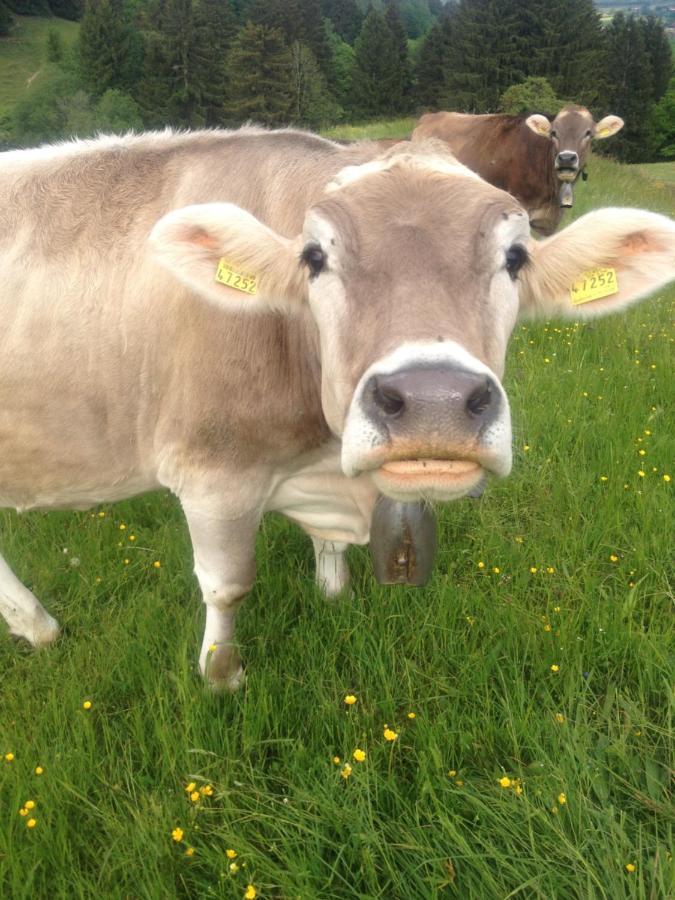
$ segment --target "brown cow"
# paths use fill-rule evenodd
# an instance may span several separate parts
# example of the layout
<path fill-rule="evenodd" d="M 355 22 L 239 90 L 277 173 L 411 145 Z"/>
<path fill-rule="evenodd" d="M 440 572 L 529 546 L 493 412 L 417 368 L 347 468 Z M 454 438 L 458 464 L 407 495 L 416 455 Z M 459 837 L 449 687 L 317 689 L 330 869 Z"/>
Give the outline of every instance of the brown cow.
<path fill-rule="evenodd" d="M 435 137 L 446 141 L 458 159 L 490 183 L 512 194 L 527 209 L 531 226 L 542 234 L 550 234 L 559 226 L 564 208 L 572 205 L 572 186 L 585 166 L 593 139 L 605 139 L 617 133 L 625 123 L 618 116 L 609 115 L 596 124 L 587 108 L 569 105 L 560 111 L 552 123 L 545 116 L 473 115 L 450 112 L 429 113 L 421 117 L 412 135 L 412 141 Z"/>
<path fill-rule="evenodd" d="M 346 585 L 345 546 L 367 541 L 377 493 L 402 501 L 462 498 L 490 473 L 504 477 L 511 468 L 511 418 L 502 380 L 507 342 L 518 315 L 596 316 L 625 308 L 675 276 L 675 224 L 663 216 L 633 209 L 592 212 L 549 240 L 531 242 L 526 214 L 512 196 L 489 185 L 455 160 L 441 141 L 408 144 L 380 156 L 373 144 L 345 147 L 301 132 L 246 129 L 238 132 L 161 133 L 105 139 L 0 154 L 0 504 L 13 507 L 85 507 L 166 486 L 179 497 L 191 532 L 195 569 L 207 611 L 200 666 L 213 685 L 236 685 L 241 662 L 231 642 L 235 612 L 254 580 L 254 538 L 263 512 L 274 509 L 299 523 L 315 541 L 318 583 L 330 594 Z M 0 557 L 0 610 L 12 632 L 38 645 L 56 638 L 58 625 Z M 569 285 L 597 265 L 615 269 L 614 291 L 575 308 Z"/>

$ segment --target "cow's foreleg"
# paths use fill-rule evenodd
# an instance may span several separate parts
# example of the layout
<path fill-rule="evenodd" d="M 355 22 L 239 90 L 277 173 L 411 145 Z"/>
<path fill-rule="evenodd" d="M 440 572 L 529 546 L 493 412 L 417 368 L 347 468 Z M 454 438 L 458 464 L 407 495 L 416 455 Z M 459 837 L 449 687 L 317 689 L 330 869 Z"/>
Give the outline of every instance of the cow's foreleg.
<path fill-rule="evenodd" d="M 0 612 L 8 624 L 11 634 L 25 639 L 35 646 L 48 644 L 58 636 L 59 630 L 58 622 L 46 612 L 35 596 L 16 577 L 2 557 L 0 555 Z"/>
<path fill-rule="evenodd" d="M 243 672 L 239 653 L 233 642 L 234 622 L 236 613 L 255 578 L 255 562 L 254 558 L 255 536 L 259 520 L 257 514 L 225 520 L 213 515 L 211 510 L 198 509 L 183 501 L 193 546 L 195 573 L 198 579 L 206 608 L 206 622 L 200 657 L 200 668 L 209 685 L 217 689 L 235 690 L 242 680 Z"/>
<path fill-rule="evenodd" d="M 346 560 L 347 543 L 320 539 L 313 536 L 312 539 L 314 548 L 316 564 L 316 572 L 315 576 L 317 585 L 327 598 L 334 597 L 347 590 L 350 582 L 350 575 Z"/>

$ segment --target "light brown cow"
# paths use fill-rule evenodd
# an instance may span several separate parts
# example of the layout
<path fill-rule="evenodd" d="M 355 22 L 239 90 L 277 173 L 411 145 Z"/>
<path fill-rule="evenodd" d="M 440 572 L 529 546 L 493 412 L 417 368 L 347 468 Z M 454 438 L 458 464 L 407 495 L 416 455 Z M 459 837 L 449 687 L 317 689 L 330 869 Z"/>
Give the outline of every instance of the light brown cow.
<path fill-rule="evenodd" d="M 14 507 L 83 507 L 166 486 L 180 498 L 188 523 L 207 616 L 200 665 L 212 684 L 234 686 L 240 676 L 240 658 L 231 643 L 234 614 L 254 578 L 254 537 L 263 512 L 276 509 L 300 524 L 315 540 L 318 582 L 331 595 L 348 581 L 343 553 L 348 543 L 366 542 L 377 493 L 404 500 L 453 499 L 469 493 L 489 473 L 504 477 L 512 467 L 509 403 L 501 383 L 507 341 L 518 315 L 596 316 L 625 308 L 675 275 L 675 224 L 663 216 L 632 209 L 595 211 L 547 241 L 530 242 L 527 216 L 515 200 L 460 165 L 438 141 L 405 146 L 376 158 L 373 145 L 346 147 L 307 134 L 246 129 L 239 132 L 166 133 L 97 140 L 0 155 L 0 503 Z M 37 645 L 57 636 L 57 623 L 0 559 L 0 610 L 14 633 Z M 570 303 L 570 283 L 595 265 L 616 268 L 618 292 L 575 308 Z"/>
<path fill-rule="evenodd" d="M 493 185 L 511 193 L 527 210 L 532 228 L 544 234 L 550 234 L 559 226 L 564 209 L 573 205 L 572 186 L 585 166 L 593 139 L 605 139 L 617 133 L 623 126 L 623 120 L 610 114 L 596 124 L 590 112 L 582 106 L 565 106 L 551 123 L 544 115 L 514 116 L 500 114 L 474 115 L 449 112 L 430 113 L 420 117 L 411 140 L 423 140 L 434 137 L 444 140 L 459 160 Z"/>

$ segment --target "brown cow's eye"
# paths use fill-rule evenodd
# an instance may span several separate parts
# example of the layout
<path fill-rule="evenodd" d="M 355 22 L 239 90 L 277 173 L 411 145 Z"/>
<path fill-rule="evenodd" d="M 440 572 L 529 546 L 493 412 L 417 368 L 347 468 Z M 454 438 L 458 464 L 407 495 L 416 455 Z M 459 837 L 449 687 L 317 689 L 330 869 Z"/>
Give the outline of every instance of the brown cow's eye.
<path fill-rule="evenodd" d="M 303 264 L 307 266 L 310 271 L 310 278 L 315 277 L 325 269 L 326 263 L 326 256 L 321 247 L 317 244 L 307 244 L 303 250 L 301 258 Z"/>
<path fill-rule="evenodd" d="M 550 133 L 550 137 L 553 139 L 557 139 L 558 135 L 556 130 L 551 130 Z"/>
<path fill-rule="evenodd" d="M 529 260 L 529 255 L 526 249 L 521 245 L 515 244 L 506 251 L 506 260 L 505 267 L 509 274 L 512 280 L 515 280 L 519 272 Z"/>
<path fill-rule="evenodd" d="M 585 136 L 586 138 L 591 137 L 592 133 L 592 132 L 590 129 L 586 131 Z"/>

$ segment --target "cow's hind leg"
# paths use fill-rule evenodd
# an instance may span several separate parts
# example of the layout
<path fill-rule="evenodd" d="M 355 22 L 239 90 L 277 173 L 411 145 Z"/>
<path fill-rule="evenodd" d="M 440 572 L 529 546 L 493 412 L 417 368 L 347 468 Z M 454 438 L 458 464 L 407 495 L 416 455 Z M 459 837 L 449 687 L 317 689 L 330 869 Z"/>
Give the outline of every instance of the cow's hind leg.
<path fill-rule="evenodd" d="M 315 576 L 317 585 L 327 598 L 336 597 L 348 589 L 350 581 L 350 574 L 346 559 L 347 543 L 322 539 L 312 536 L 314 548 L 316 564 Z"/>
<path fill-rule="evenodd" d="M 26 588 L 17 578 L 0 555 L 0 612 L 7 623 L 12 635 L 26 639 L 34 646 L 48 644 L 58 636 L 59 626 L 56 620 L 48 614 L 31 591 Z"/>
<path fill-rule="evenodd" d="M 198 579 L 206 609 L 206 622 L 200 657 L 200 669 L 208 683 L 215 689 L 236 690 L 242 679 L 243 671 L 239 654 L 233 643 L 234 623 L 235 615 L 255 579 L 255 562 L 254 558 L 255 536 L 259 520 L 256 514 L 225 520 L 198 504 L 193 505 L 182 498 L 193 546 L 195 573 Z"/>

